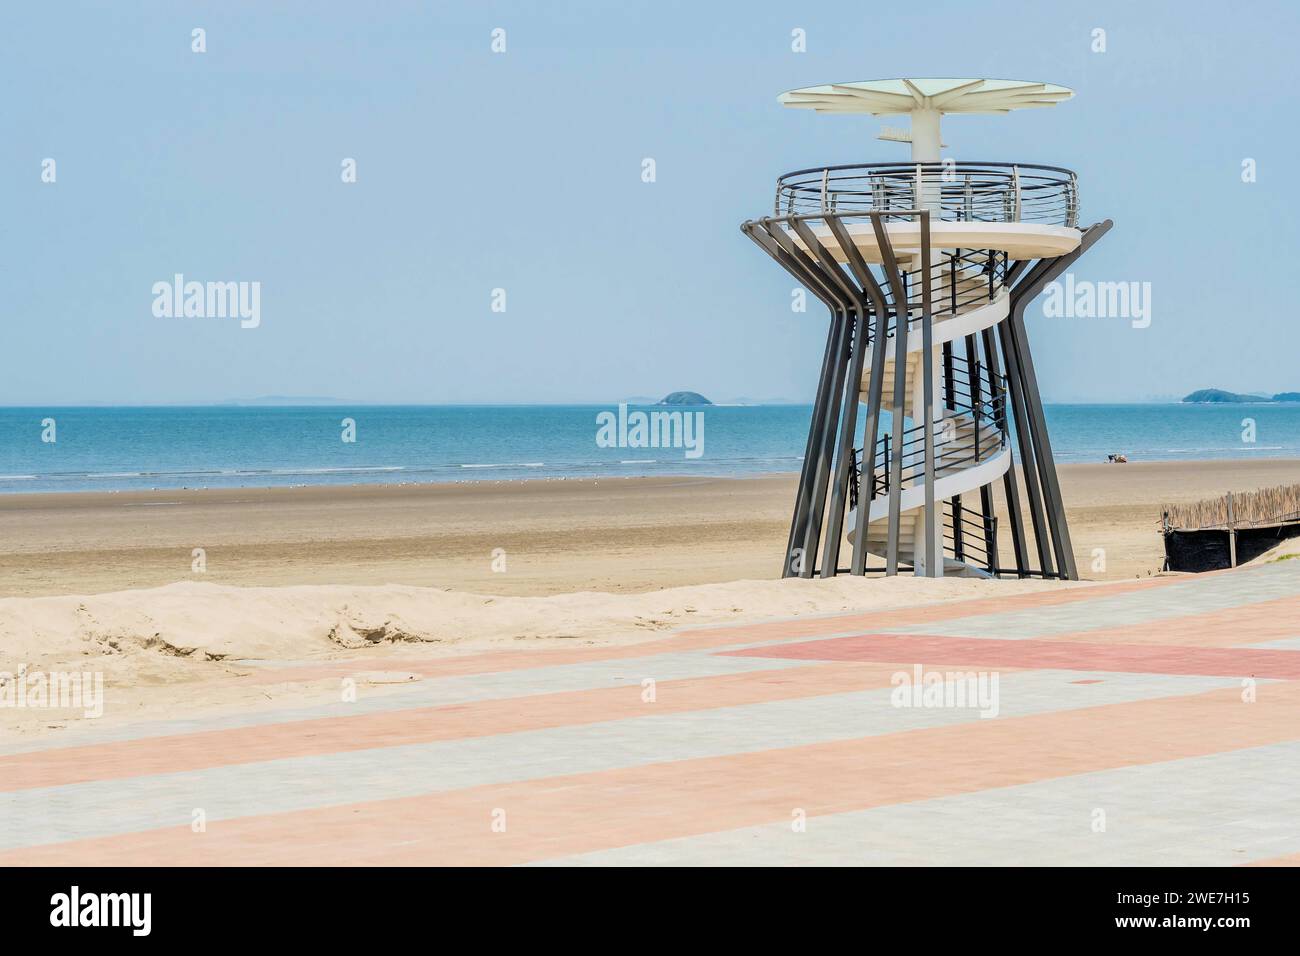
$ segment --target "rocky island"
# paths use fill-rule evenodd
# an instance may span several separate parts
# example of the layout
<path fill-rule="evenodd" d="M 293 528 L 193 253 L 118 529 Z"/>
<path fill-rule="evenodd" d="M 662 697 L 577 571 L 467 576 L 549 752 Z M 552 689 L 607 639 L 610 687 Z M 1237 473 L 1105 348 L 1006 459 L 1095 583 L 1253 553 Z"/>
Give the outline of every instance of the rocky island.
<path fill-rule="evenodd" d="M 1278 393 L 1272 396 L 1235 393 L 1224 390 L 1211 388 L 1194 391 L 1182 399 L 1182 403 L 1218 404 L 1239 403 L 1287 403 L 1300 402 L 1300 392 L 1288 392 Z"/>
<path fill-rule="evenodd" d="M 702 405 L 713 405 L 711 401 L 700 394 L 692 391 L 674 391 L 663 398 L 657 404 L 661 406 Z"/>

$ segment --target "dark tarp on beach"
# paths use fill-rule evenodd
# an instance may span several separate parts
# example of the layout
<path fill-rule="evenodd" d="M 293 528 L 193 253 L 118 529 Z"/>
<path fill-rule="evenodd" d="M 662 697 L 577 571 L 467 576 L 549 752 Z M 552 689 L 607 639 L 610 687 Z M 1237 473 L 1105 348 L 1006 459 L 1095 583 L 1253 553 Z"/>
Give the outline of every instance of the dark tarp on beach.
<path fill-rule="evenodd" d="M 1230 567 L 1229 531 L 1223 530 L 1184 531 L 1174 530 L 1165 533 L 1166 570 L 1197 572 L 1225 569 Z M 1237 563 L 1241 564 L 1265 553 L 1283 540 L 1300 535 L 1300 523 L 1272 527 L 1241 529 L 1237 531 Z"/>

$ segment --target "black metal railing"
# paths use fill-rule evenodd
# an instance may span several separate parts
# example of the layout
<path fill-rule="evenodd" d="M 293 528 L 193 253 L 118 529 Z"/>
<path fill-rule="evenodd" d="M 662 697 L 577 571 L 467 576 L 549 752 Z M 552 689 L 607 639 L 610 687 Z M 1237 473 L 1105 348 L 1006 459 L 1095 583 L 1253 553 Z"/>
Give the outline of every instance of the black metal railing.
<path fill-rule="evenodd" d="M 1006 430 L 1006 377 L 993 375 L 988 367 L 957 354 L 945 357 L 944 380 L 941 386 L 946 417 L 930 426 L 934 431 L 936 479 L 977 464 L 1004 447 L 1009 437 Z M 880 436 L 875 443 L 875 484 L 873 496 L 889 493 L 892 459 L 902 457 L 899 465 L 903 487 L 908 487 L 924 476 L 924 448 L 926 424 L 920 423 L 903 430 L 900 448 L 893 448 L 890 436 Z"/>
<path fill-rule="evenodd" d="M 1004 288 L 1010 261 L 1007 252 L 998 250 L 958 249 L 936 258 L 929 270 L 931 281 L 931 315 L 937 319 L 949 318 L 995 299 Z M 918 268 L 901 273 L 909 332 L 920 327 L 923 315 L 922 283 L 924 279 L 924 267 Z M 886 337 L 892 339 L 897 327 L 897 313 L 904 310 L 898 308 L 892 288 L 883 284 L 882 291 L 890 315 Z M 875 335 L 873 323 L 868 326 L 867 339 L 868 344 L 874 340 Z"/>
<path fill-rule="evenodd" d="M 998 398 L 1005 389 L 1006 376 L 994 376 L 988 366 L 977 361 L 973 363 L 963 355 L 949 354 L 944 357 L 945 369 L 945 379 L 942 385 L 946 407 L 956 407 L 960 404 L 970 405 L 977 400 Z M 1005 403 L 999 402 L 997 407 L 999 411 L 1005 411 Z"/>
<path fill-rule="evenodd" d="M 981 566 L 991 574 L 998 574 L 997 518 L 947 500 L 945 504 L 943 537 L 945 555 L 962 562 Z"/>
<path fill-rule="evenodd" d="M 932 308 L 935 315 L 955 314 L 967 307 L 993 300 L 1004 286 L 1009 263 L 1006 251 L 993 250 L 957 249 L 934 262 L 930 267 Z M 923 270 L 919 268 L 908 273 L 907 286 L 918 290 L 914 302 L 909 302 L 910 308 L 920 308 L 919 282 L 923 279 Z"/>
<path fill-rule="evenodd" d="M 775 210 L 777 216 L 800 213 L 880 211 L 929 209 L 935 219 L 964 222 L 1021 222 L 1077 227 L 1079 219 L 1078 183 L 1075 172 L 1061 167 L 1025 164 L 944 161 L 939 163 L 892 163 L 854 164 L 809 168 L 785 174 L 777 180 Z"/>
<path fill-rule="evenodd" d="M 981 400 L 974 405 L 958 404 L 949 410 L 950 416 L 933 424 L 935 456 L 934 476 L 938 479 L 978 464 L 1006 446 L 1007 436 L 998 423 L 1005 399 L 1002 394 L 994 398 Z M 903 430 L 901 450 L 892 450 L 890 435 L 880 436 L 875 443 L 875 469 L 873 498 L 889 493 L 894 458 L 900 458 L 901 488 L 911 487 L 923 479 L 925 466 L 924 455 L 925 423 Z M 952 435 L 947 429 L 958 430 L 964 426 L 970 429 L 969 436 Z"/>
<path fill-rule="evenodd" d="M 998 565 L 997 517 L 957 504 L 951 500 L 944 500 L 942 504 L 943 526 L 943 555 L 964 563 L 978 565 L 996 577 L 1002 572 Z M 857 488 L 860 475 L 857 450 L 854 449 L 854 480 L 850 487 L 850 508 L 857 508 Z"/>

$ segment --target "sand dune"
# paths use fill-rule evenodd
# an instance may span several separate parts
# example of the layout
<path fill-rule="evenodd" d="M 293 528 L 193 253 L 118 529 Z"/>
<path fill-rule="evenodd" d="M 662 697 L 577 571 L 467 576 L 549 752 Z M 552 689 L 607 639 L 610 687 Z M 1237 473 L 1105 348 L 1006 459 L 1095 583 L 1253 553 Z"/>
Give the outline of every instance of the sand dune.
<path fill-rule="evenodd" d="M 633 594 L 583 592 L 543 597 L 501 597 L 404 586 L 300 586 L 245 588 L 193 582 L 96 595 L 0 599 L 0 642 L 6 659 L 48 667 L 122 662 L 126 674 L 132 658 L 163 656 L 195 664 L 245 660 L 296 660 L 347 656 L 348 651 L 405 644 L 432 645 L 451 652 L 517 643 L 592 643 L 646 639 L 683 627 L 904 606 L 1060 586 L 1040 581 L 989 582 L 972 579 L 841 579 L 740 581 Z"/>
<path fill-rule="evenodd" d="M 681 628 L 899 607 L 1068 586 L 1053 582 L 907 579 L 845 579 L 740 581 L 633 594 L 584 592 L 543 597 L 497 597 L 404 586 L 298 586 L 247 588 L 192 582 L 98 595 L 0 599 L 0 671 L 91 673 L 102 675 L 107 705 L 94 724 L 219 712 L 240 712 L 337 700 L 340 677 L 248 684 L 241 677 L 283 662 L 352 662 L 359 678 L 372 684 L 401 682 L 400 662 L 505 647 L 526 648 L 628 643 L 664 637 Z M 74 709 L 56 711 L 0 708 L 0 730 L 22 737 L 86 726 L 86 718 Z"/>

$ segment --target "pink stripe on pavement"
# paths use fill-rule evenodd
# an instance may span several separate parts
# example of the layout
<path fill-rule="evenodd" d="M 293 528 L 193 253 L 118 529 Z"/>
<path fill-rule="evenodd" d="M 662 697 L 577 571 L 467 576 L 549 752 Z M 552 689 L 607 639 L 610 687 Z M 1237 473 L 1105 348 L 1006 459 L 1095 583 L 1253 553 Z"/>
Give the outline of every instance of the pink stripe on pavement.
<path fill-rule="evenodd" d="M 897 667 L 849 662 L 658 682 L 653 704 L 644 701 L 641 684 L 407 709 L 391 712 L 357 714 L 51 749 L 0 757 L 0 792 L 204 769 L 239 764 L 487 736 L 827 695 L 887 687 Z"/>
<path fill-rule="evenodd" d="M 959 666 L 989 668 L 1001 667 L 1264 678 L 1290 680 L 1300 679 L 1300 652 L 1283 650 L 1156 645 L 1091 644 L 1077 641 L 1012 640 L 915 635 L 872 634 L 721 652 L 723 656 L 832 661 L 908 661 L 920 663 L 938 661 Z"/>
<path fill-rule="evenodd" d="M 203 834 L 186 825 L 0 852 L 0 866 L 31 865 L 504 865 L 789 820 L 800 809 L 810 817 L 966 793 L 1113 768 L 1208 755 L 1296 739 L 1300 732 L 1300 683 L 1282 683 L 1254 704 L 1243 704 L 1236 689 L 1172 698 L 989 721 L 787 748 L 481 786 L 473 788 L 213 822 Z"/>

